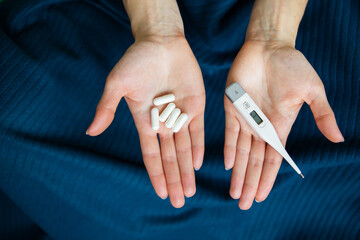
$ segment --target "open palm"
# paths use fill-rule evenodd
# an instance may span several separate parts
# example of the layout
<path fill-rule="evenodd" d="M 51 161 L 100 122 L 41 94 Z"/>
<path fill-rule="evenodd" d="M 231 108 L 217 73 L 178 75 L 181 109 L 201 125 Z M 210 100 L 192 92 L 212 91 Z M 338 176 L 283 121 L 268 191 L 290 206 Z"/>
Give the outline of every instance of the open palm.
<path fill-rule="evenodd" d="M 288 46 L 281 46 L 276 43 L 270 45 L 255 41 L 245 43 L 234 62 L 228 76 L 227 86 L 236 81 L 242 86 L 273 124 L 282 142 L 285 146 L 288 135 L 301 107 L 304 102 L 309 104 L 319 129 L 330 141 L 337 142 L 344 141 L 338 127 L 332 110 L 327 100 L 323 84 L 315 71 L 302 53 Z M 250 208 L 254 200 L 263 201 L 271 190 L 282 161 L 282 156 L 255 134 L 228 99 L 224 96 L 224 104 L 226 116 L 225 144 L 224 149 L 225 169 L 233 168 L 231 180 L 230 195 L 235 199 L 239 199 L 239 207 L 245 210 Z"/>
<path fill-rule="evenodd" d="M 144 162 L 154 188 L 159 197 L 166 198 L 168 194 L 173 207 L 180 207 L 184 205 L 184 196 L 191 197 L 196 192 L 194 169 L 199 169 L 202 164 L 204 149 L 204 122 L 205 94 L 201 71 L 193 54 L 185 38 L 181 37 L 173 37 L 162 43 L 156 41 L 144 40 L 136 42 L 131 46 L 109 74 L 102 97 L 97 107 L 95 117 L 87 133 L 93 136 L 100 134 L 111 124 L 119 101 L 124 97 L 133 116 L 139 135 Z M 160 129 L 156 132 L 151 127 L 150 114 L 153 98 L 172 92 L 176 96 L 175 105 L 190 117 L 180 131 L 174 134 L 171 129 L 166 128 L 164 124 L 160 124 Z M 159 106 L 160 112 L 167 106 Z M 157 137 L 159 133 L 160 145 Z"/>

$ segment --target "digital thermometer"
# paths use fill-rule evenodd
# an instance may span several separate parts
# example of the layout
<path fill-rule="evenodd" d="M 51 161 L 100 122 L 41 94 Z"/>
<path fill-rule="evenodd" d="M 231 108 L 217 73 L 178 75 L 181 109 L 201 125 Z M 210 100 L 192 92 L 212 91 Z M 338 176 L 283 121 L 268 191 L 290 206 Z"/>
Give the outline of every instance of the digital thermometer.
<path fill-rule="evenodd" d="M 240 85 L 236 81 L 226 88 L 225 93 L 226 95 L 251 127 L 261 138 L 278 152 L 303 179 L 305 177 L 289 155 L 282 144 L 273 126 L 269 120 L 251 98 Z"/>

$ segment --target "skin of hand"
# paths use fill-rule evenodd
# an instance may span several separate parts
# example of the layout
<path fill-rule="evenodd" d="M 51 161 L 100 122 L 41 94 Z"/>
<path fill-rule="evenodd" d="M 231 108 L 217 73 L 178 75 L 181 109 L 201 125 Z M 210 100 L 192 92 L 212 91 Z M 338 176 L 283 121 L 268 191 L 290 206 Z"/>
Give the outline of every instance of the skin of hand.
<path fill-rule="evenodd" d="M 295 40 L 287 41 L 278 37 L 273 41 L 271 36 L 265 38 L 250 34 L 248 30 L 246 41 L 234 61 L 230 70 L 226 86 L 236 81 L 242 86 L 272 123 L 284 146 L 292 126 L 302 105 L 305 101 L 310 107 L 318 127 L 325 137 L 335 143 L 345 141 L 337 125 L 334 114 L 328 102 L 323 84 L 316 72 L 301 52 L 294 48 Z M 226 169 L 232 169 L 230 192 L 231 198 L 239 199 L 238 206 L 245 211 L 251 207 L 254 199 L 259 202 L 265 200 L 272 188 L 282 161 L 282 156 L 269 145 L 264 142 L 251 128 L 225 95 L 224 102 L 226 123 L 225 130 L 224 161 Z"/>
<path fill-rule="evenodd" d="M 204 149 L 204 125 L 205 91 L 201 71 L 195 58 L 181 30 L 174 34 L 157 36 L 150 34 L 144 34 L 134 33 L 135 43 L 130 47 L 108 75 L 103 93 L 97 107 L 94 119 L 88 129 L 87 134 L 93 136 L 101 134 L 111 123 L 120 100 L 124 97 L 132 114 L 139 136 L 144 163 L 155 191 L 160 198 L 164 199 L 169 195 L 171 203 L 176 208 L 182 207 L 185 202 L 184 195 L 189 198 L 196 193 L 194 168 L 199 169 L 202 164 Z M 173 134 L 172 129 L 166 128 L 164 123 L 160 123 L 160 130 L 154 131 L 151 127 L 150 111 L 154 107 L 152 99 L 170 93 L 174 94 L 176 98 L 174 102 L 179 109 L 188 115 L 188 119 L 179 132 Z M 160 114 L 167 104 L 158 107 Z M 128 11 L 131 6 L 126 6 Z M 159 136 L 160 144 L 158 140 L 157 135 Z"/>

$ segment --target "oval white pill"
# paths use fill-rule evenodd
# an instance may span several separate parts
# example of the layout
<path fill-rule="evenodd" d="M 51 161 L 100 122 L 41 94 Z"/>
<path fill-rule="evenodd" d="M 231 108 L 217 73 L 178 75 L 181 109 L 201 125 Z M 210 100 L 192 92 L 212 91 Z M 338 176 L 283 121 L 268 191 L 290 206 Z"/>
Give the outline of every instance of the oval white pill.
<path fill-rule="evenodd" d="M 188 119 L 188 115 L 186 113 L 182 113 L 179 117 L 175 122 L 172 128 L 173 133 L 174 132 L 178 132 L 187 120 Z"/>
<path fill-rule="evenodd" d="M 162 122 L 165 122 L 171 113 L 175 108 L 176 107 L 174 103 L 169 103 L 167 106 L 160 115 L 159 119 L 161 123 Z"/>
<path fill-rule="evenodd" d="M 151 123 L 152 129 L 156 131 L 159 130 L 159 110 L 156 108 L 152 108 L 151 113 Z"/>
<path fill-rule="evenodd" d="M 173 125 L 180 114 L 181 112 L 179 108 L 175 108 L 170 115 L 165 124 L 166 127 L 168 128 L 172 128 Z"/>
<path fill-rule="evenodd" d="M 160 97 L 158 97 L 153 100 L 154 105 L 158 106 L 164 104 L 172 102 L 175 100 L 175 96 L 172 94 L 168 94 Z"/>

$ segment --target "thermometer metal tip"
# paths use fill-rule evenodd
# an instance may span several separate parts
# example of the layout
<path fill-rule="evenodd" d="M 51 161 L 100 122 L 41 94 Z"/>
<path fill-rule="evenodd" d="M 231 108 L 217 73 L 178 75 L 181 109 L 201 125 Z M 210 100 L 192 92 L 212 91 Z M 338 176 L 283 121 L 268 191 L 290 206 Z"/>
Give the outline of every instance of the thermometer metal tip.
<path fill-rule="evenodd" d="M 301 172 L 300 175 L 303 179 L 304 177 L 304 176 Z"/>

